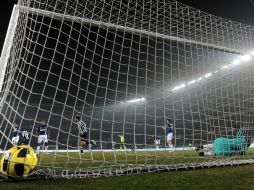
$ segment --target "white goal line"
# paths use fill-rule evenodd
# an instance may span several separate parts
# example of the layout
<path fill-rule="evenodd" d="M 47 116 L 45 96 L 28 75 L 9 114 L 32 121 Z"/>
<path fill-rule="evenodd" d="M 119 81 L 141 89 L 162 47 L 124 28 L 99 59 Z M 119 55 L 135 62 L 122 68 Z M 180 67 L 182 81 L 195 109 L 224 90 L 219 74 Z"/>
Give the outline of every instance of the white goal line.
<path fill-rule="evenodd" d="M 170 148 L 157 148 L 159 149 L 153 148 L 148 148 L 130 149 L 88 149 L 82 151 L 84 152 L 127 152 L 134 151 L 138 152 L 153 151 L 186 151 L 195 150 L 195 147 L 174 147 Z M 51 153 L 60 152 L 58 153 L 75 152 L 80 152 L 80 150 L 76 149 L 72 150 L 64 149 L 54 149 L 49 150 L 39 150 L 40 153 L 46 153 L 46 152 Z M 2 154 L 6 152 L 7 151 L 1 150 L 0 149 L 0 154 Z M 254 144 L 252 144 L 248 147 L 250 148 L 254 148 Z"/>
<path fill-rule="evenodd" d="M 195 147 L 173 147 L 171 148 L 157 148 L 159 149 L 153 148 L 135 149 L 91 149 L 83 150 L 83 152 L 124 152 L 129 151 L 127 152 L 134 151 L 138 152 L 151 151 L 182 151 L 195 150 Z M 58 152 L 62 153 L 67 152 L 80 152 L 80 150 L 74 149 L 76 150 L 71 150 L 63 149 L 65 150 L 58 149 L 54 149 L 56 150 L 39 150 L 38 152 L 42 153 L 46 153 L 46 152 L 50 153 L 54 152 Z M 4 153 L 7 151 L 0 150 L 0 154 Z"/>

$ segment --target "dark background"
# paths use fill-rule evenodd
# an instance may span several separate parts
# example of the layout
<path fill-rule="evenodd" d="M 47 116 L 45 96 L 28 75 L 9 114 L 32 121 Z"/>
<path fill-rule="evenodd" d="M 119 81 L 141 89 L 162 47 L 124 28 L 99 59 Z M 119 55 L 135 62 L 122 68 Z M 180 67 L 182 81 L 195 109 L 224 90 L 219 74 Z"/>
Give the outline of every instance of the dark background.
<path fill-rule="evenodd" d="M 251 1 L 252 0 L 179 0 L 179 2 L 183 3 L 211 14 L 228 19 L 247 24 L 254 25 L 254 7 Z M 0 26 L 0 51 L 2 48 L 5 37 L 6 32 L 11 14 L 12 9 L 13 5 L 14 4 L 18 2 L 17 0 L 7 0 L 9 1 L 4 1 L 1 3 L 0 10 L 0 21 L 1 25 Z"/>

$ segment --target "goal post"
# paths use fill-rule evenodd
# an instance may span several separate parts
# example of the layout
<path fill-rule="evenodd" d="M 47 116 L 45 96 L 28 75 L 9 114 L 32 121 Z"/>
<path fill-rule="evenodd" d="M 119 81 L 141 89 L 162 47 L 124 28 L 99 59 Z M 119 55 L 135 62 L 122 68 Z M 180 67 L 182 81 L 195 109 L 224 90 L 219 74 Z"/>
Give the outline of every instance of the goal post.
<path fill-rule="evenodd" d="M 214 16 L 192 8 L 173 0 L 139 0 L 123 1 L 77 0 L 73 1 L 67 0 L 60 1 L 54 0 L 19 0 L 19 4 L 14 7 L 1 56 L 0 66 L 0 157 L 12 147 L 14 122 L 30 134 L 29 144 L 37 151 L 38 169 L 31 177 L 75 177 L 104 176 L 159 171 L 253 163 L 252 141 L 253 137 L 253 62 L 254 58 L 253 47 L 254 32 L 253 27 Z M 78 115 L 87 127 L 87 139 L 89 143 L 81 153 L 79 128 L 73 119 Z M 39 130 L 44 122 L 49 127 L 48 142 L 39 140 Z"/>
<path fill-rule="evenodd" d="M 2 106 L 2 100 L 5 99 L 4 95 L 7 94 L 4 89 L 2 89 L 3 84 L 4 82 L 5 74 L 7 73 L 6 70 L 7 64 L 9 60 L 8 59 L 10 58 L 10 54 L 16 29 L 17 24 L 19 15 L 19 9 L 14 5 L 9 24 L 6 36 L 2 50 L 0 62 L 0 87 L 1 91 L 0 98 L 1 96 L 0 105 L 0 109 Z M 6 89 L 9 87 L 5 87 Z"/>

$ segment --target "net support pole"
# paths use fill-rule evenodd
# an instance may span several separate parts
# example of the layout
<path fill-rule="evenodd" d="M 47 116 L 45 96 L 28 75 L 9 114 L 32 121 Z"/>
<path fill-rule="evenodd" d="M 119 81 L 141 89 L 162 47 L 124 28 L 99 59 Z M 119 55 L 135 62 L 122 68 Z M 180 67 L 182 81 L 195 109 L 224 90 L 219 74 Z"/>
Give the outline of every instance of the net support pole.
<path fill-rule="evenodd" d="M 19 9 L 17 5 L 14 5 L 11 16 L 7 31 L 6 36 L 2 50 L 1 54 L 0 63 L 0 93 L 0 110 L 2 107 L 3 103 L 4 91 L 3 86 L 5 75 L 6 70 L 7 66 L 10 56 L 11 49 L 13 44 L 14 35 L 16 30 L 18 18 L 19 18 Z"/>

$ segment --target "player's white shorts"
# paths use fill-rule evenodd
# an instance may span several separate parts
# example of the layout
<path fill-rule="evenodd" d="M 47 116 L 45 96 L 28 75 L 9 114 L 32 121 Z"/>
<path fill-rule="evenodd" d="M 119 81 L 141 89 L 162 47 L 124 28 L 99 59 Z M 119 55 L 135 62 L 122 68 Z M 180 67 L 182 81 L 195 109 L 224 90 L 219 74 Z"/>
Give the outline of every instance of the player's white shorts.
<path fill-rule="evenodd" d="M 38 144 L 41 144 L 42 142 L 45 143 L 46 142 L 47 144 L 48 140 L 47 135 L 39 135 L 38 140 Z"/>
<path fill-rule="evenodd" d="M 19 135 L 15 137 L 12 137 L 12 144 L 16 144 L 15 145 L 19 142 Z"/>
<path fill-rule="evenodd" d="M 172 140 L 173 136 L 173 133 L 168 133 L 167 136 L 167 141 Z"/>
<path fill-rule="evenodd" d="M 155 145 L 160 145 L 160 140 L 155 140 Z"/>

